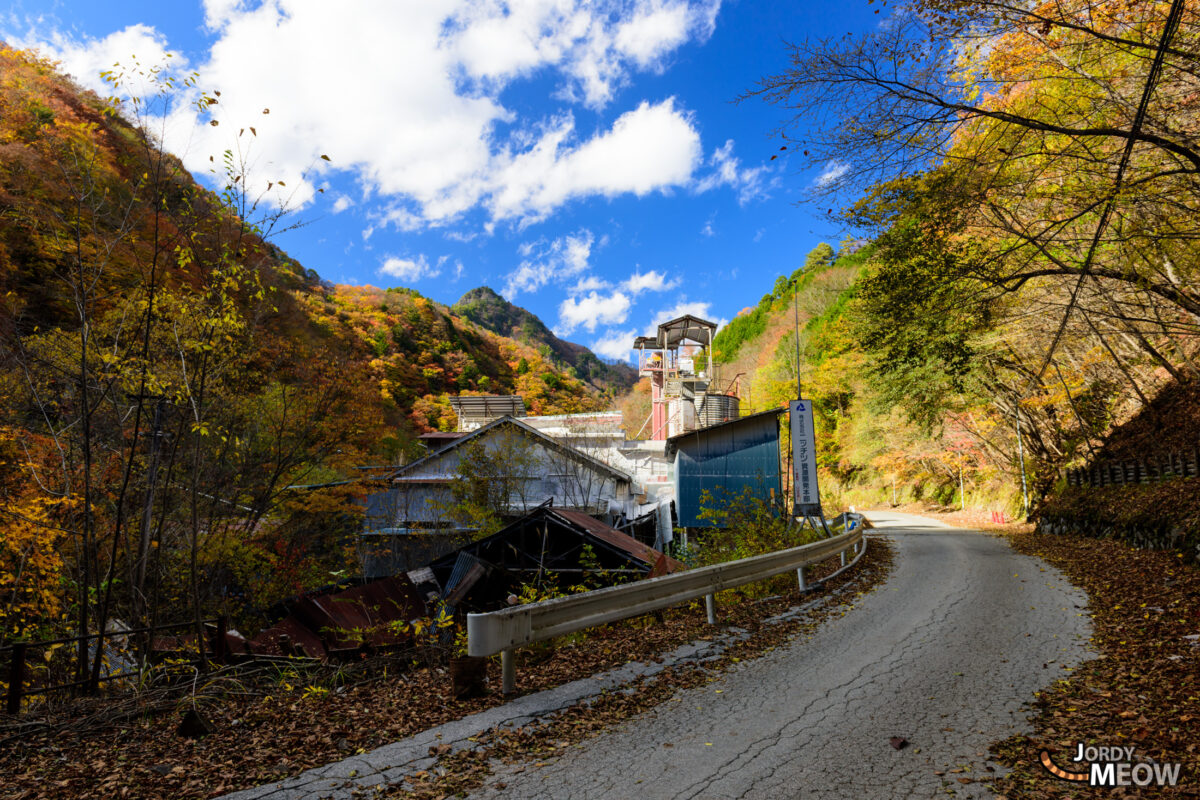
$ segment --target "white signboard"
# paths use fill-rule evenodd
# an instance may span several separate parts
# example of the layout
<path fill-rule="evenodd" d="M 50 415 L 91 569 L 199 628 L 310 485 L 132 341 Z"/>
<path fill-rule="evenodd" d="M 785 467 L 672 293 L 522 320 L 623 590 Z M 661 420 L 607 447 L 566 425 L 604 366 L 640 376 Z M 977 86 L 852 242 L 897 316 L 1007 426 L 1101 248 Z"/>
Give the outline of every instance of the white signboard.
<path fill-rule="evenodd" d="M 819 515 L 821 512 L 817 476 L 816 447 L 813 414 L 811 401 L 804 399 L 790 401 L 789 407 L 793 455 L 793 473 L 795 506 L 794 513 L 800 516 Z"/>

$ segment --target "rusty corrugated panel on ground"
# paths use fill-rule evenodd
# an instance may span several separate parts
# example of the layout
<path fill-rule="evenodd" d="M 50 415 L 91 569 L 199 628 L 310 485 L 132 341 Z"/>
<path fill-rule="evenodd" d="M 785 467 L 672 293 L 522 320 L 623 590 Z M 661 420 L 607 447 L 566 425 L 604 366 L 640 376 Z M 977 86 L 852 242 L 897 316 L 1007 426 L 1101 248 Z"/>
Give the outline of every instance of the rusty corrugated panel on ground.
<path fill-rule="evenodd" d="M 646 578 L 653 578 L 668 574 L 668 566 L 667 561 L 668 557 L 663 553 L 656 562 L 654 566 L 648 574 Z"/>
<path fill-rule="evenodd" d="M 407 577 L 395 576 L 334 592 L 328 591 L 316 592 L 291 600 L 287 604 L 292 613 L 276 624 L 260 633 L 249 645 L 255 653 L 289 655 L 280 644 L 280 635 L 286 635 L 292 644 L 305 655 L 319 659 L 327 654 L 357 650 L 365 643 L 373 647 L 391 647 L 407 644 L 411 638 L 408 633 L 391 628 L 388 623 L 399 621 L 405 622 L 426 615 L 425 606 Z"/>
<path fill-rule="evenodd" d="M 326 651 L 321 639 L 317 635 L 298 620 L 289 616 L 269 628 L 262 630 L 250 643 L 250 648 L 255 654 L 280 656 L 301 655 L 317 659 L 325 657 Z"/>

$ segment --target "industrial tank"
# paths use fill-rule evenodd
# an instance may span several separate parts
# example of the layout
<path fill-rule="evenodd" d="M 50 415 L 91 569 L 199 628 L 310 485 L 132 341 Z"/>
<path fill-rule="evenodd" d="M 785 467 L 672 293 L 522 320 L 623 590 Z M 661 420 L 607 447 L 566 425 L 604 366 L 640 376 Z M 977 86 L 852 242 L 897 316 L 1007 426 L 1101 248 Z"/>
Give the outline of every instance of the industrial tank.
<path fill-rule="evenodd" d="M 738 419 L 740 415 L 740 400 L 736 395 L 714 394 L 704 394 L 699 414 L 701 427 L 707 427 L 734 419 Z"/>

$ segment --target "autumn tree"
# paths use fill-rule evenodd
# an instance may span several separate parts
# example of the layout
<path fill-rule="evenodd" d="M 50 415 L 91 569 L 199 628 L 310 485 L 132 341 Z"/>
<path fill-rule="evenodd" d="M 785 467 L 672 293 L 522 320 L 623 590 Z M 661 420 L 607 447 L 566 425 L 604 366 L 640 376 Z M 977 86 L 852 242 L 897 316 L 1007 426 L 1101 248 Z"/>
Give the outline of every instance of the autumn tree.
<path fill-rule="evenodd" d="M 790 70 L 765 79 L 752 94 L 801 112 L 793 120 L 823 122 L 800 142 L 813 160 L 839 160 L 841 177 L 824 185 L 827 192 L 861 185 L 872 189 L 850 219 L 879 231 L 913 218 L 956 247 L 966 240 L 983 245 L 960 251 L 945 278 L 975 282 L 981 303 L 1026 288 L 1054 288 L 1047 302 L 1061 306 L 1060 321 L 1090 291 L 1094 317 L 1126 324 L 1150 317 L 1165 330 L 1191 332 L 1200 304 L 1192 272 L 1200 147 L 1190 123 L 1197 111 L 1192 85 L 1199 67 L 1193 43 L 1200 39 L 1200 16 L 1184 4 L 1134 4 L 1083 1 L 1037 5 L 929 0 L 898 14 L 867 36 L 793 45 Z M 1171 360 L 1162 352 L 1153 357 L 1165 366 Z"/>
<path fill-rule="evenodd" d="M 750 92 L 796 113 L 782 128 L 813 161 L 831 168 L 818 190 L 828 196 L 863 188 L 867 192 L 844 216 L 877 237 L 880 259 L 861 292 L 868 342 L 880 355 L 876 365 L 894 399 L 928 421 L 938 421 L 975 396 L 1024 429 L 1033 453 L 1045 467 L 1042 490 L 1052 483 L 1055 466 L 1077 455 L 1101 417 L 1110 418 L 1124 398 L 1142 405 L 1155 384 L 1154 369 L 1180 381 L 1191 379 L 1200 302 L 1196 221 L 1200 143 L 1195 134 L 1200 16 L 1183 2 L 1131 4 L 1103 0 L 1041 3 L 924 0 L 864 36 L 792 45 L 790 67 Z M 1106 394 L 1115 399 L 1099 410 L 1088 398 Z M 810 134 L 797 123 L 817 121 Z"/>
<path fill-rule="evenodd" d="M 351 402 L 361 400 L 334 356 L 307 345 L 287 347 L 279 309 L 292 301 L 277 290 L 276 253 L 262 238 L 282 212 L 273 206 L 248 219 L 258 201 L 245 199 L 244 160 L 227 155 L 222 191 L 200 189 L 145 123 L 159 115 L 148 112 L 144 97 L 129 97 L 123 105 L 80 97 L 35 56 L 0 48 L 6 69 L 25 77 L 0 86 L 0 105 L 31 112 L 4 117 L 0 137 L 12 156 L 0 172 L 0 188 L 18 201 L 5 206 L 4 253 L 33 286 L 67 302 L 31 304 L 30 293 L 9 292 L 4 311 L 2 389 L 10 401 L 0 433 L 9 456 L 0 509 L 17 523 L 0 556 L 0 585 L 11 600 L 5 618 L 59 623 L 59 608 L 69 608 L 75 631 L 103 633 L 114 615 L 138 625 L 190 617 L 196 623 L 223 603 L 217 590 L 231 573 L 229 558 L 292 528 L 301 512 L 280 504 L 289 486 L 320 470 L 347 469 L 367 424 Z M 109 74 L 116 88 L 136 74 L 164 104 L 181 85 L 193 82 L 151 68 Z M 101 666 L 81 641 L 76 676 L 95 687 Z M 218 104 L 215 95 L 201 95 L 200 112 Z M 52 604 L 42 595 L 48 583 L 59 593 Z"/>

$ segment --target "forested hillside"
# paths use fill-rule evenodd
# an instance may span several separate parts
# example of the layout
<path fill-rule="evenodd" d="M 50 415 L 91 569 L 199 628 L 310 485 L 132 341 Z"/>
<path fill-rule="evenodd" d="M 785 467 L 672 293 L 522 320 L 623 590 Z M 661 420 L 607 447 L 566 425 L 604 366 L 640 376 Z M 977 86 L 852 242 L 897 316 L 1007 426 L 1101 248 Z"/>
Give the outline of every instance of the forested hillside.
<path fill-rule="evenodd" d="M 392 463 L 414 454 L 417 433 L 456 425 L 447 398 L 456 393 L 521 393 L 534 414 L 602 409 L 602 392 L 568 373 L 538 347 L 497 334 L 410 290 L 333 286 L 289 257 L 268 239 L 288 219 L 246 195 L 241 168 L 232 154 L 214 166 L 224 185 L 217 193 L 203 188 L 137 124 L 145 108 L 84 93 L 37 56 L 0 46 L 0 334 L 2 341 L 0 428 L 0 638 L 101 627 L 115 615 L 132 624 L 204 616 L 243 601 L 257 608 L 355 567 L 347 533 L 356 528 L 359 465 Z M 326 488 L 296 492 L 294 484 Z"/>
<path fill-rule="evenodd" d="M 823 462 L 834 482 L 879 499 L 890 494 L 893 479 L 902 498 L 915 493 L 957 503 L 960 479 L 970 504 L 998 503 L 1020 513 L 1022 471 L 1035 507 L 1065 488 L 1065 468 L 1087 464 L 1103 452 L 1157 452 L 1176 430 L 1193 430 L 1200 282 L 1196 221 L 1200 197 L 1200 113 L 1195 48 L 1200 39 L 1200 15 L 1187 4 L 1100 2 L 1030 4 L 964 4 L 925 0 L 863 41 L 811 41 L 792 46 L 790 69 L 767 78 L 752 92 L 794 115 L 785 129 L 814 160 L 832 159 L 838 175 L 817 190 L 846 199 L 841 220 L 872 242 L 855 287 L 808 324 L 803 335 L 810 351 L 800 375 L 818 402 L 828 437 Z M 747 334 L 770 335 L 757 310 L 735 321 Z M 786 348 L 779 346 L 774 363 L 786 373 Z M 1141 496 L 1131 488 L 1122 503 Z"/>

